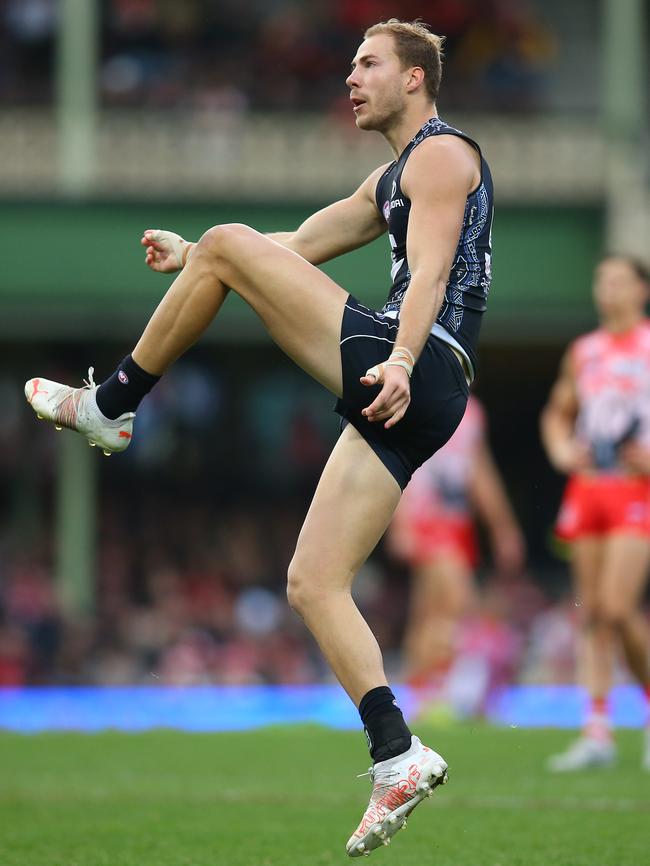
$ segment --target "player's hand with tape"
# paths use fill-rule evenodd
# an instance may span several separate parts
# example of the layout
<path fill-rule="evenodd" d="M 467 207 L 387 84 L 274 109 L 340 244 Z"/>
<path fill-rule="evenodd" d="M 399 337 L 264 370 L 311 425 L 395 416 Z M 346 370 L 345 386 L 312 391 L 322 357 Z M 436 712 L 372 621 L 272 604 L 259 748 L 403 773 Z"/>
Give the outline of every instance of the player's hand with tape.
<path fill-rule="evenodd" d="M 403 417 L 410 402 L 410 380 L 415 362 L 415 357 L 408 348 L 396 346 L 387 360 L 370 368 L 360 380 L 363 385 L 370 386 L 381 384 L 384 386 L 375 400 L 361 412 L 370 422 L 384 421 L 384 427 L 388 429 L 398 423 Z"/>
<path fill-rule="evenodd" d="M 172 273 L 180 270 L 184 267 L 195 244 L 187 241 L 174 232 L 160 229 L 146 229 L 140 242 L 146 249 L 145 262 L 152 270 L 163 273 Z"/>

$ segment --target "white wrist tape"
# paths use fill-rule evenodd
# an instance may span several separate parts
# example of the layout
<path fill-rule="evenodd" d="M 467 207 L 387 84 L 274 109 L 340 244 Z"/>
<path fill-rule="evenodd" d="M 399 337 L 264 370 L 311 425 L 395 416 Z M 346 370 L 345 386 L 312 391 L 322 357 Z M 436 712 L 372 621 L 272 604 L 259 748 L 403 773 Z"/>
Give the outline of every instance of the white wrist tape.
<path fill-rule="evenodd" d="M 185 265 L 190 251 L 194 244 L 186 241 L 179 235 L 173 232 L 165 230 L 156 229 L 151 232 L 152 240 L 158 243 L 167 245 L 172 255 L 175 257 L 178 269 L 182 269 Z"/>
<path fill-rule="evenodd" d="M 415 358 L 412 352 L 408 348 L 395 346 L 388 360 L 372 367 L 366 372 L 366 376 L 370 376 L 374 377 L 377 383 L 383 382 L 386 367 L 395 366 L 403 367 L 410 379 L 415 363 Z"/>

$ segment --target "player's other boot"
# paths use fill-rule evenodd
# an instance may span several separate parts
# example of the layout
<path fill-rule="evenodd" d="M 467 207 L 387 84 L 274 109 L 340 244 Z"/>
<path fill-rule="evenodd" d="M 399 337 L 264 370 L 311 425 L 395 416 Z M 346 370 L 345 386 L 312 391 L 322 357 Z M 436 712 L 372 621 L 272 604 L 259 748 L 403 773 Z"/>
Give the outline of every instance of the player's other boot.
<path fill-rule="evenodd" d="M 572 743 L 565 752 L 552 756 L 548 761 L 548 769 L 554 772 L 569 772 L 587 769 L 606 768 L 616 764 L 616 746 L 611 740 L 605 740 L 582 736 Z"/>
<path fill-rule="evenodd" d="M 91 445 L 100 447 L 106 455 L 125 450 L 130 443 L 132 436 L 134 413 L 128 412 L 113 420 L 106 418 L 99 410 L 96 400 L 97 385 L 93 381 L 94 368 L 90 367 L 88 373 L 89 378 L 83 387 L 75 388 L 43 378 L 32 378 L 25 384 L 25 396 L 39 418 L 54 423 L 57 429 L 64 427 L 80 432 Z"/>
<path fill-rule="evenodd" d="M 346 845 L 347 854 L 352 857 L 366 855 L 379 846 L 389 844 L 393 835 L 406 825 L 407 818 L 420 802 L 431 795 L 436 787 L 447 782 L 447 764 L 440 755 L 423 745 L 417 737 L 413 736 L 410 749 L 406 752 L 388 760 L 375 764 L 368 772 L 373 784 L 370 802 L 358 827 Z"/>

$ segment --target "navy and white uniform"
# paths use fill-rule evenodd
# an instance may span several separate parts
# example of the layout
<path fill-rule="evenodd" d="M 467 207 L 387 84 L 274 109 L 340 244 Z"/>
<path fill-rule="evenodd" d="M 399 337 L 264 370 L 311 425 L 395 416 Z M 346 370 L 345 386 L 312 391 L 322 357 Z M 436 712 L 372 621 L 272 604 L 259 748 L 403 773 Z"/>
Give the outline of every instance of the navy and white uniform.
<path fill-rule="evenodd" d="M 335 409 L 361 433 L 404 489 L 414 471 L 450 438 L 463 416 L 468 396 L 468 384 L 457 354 L 463 356 L 472 379 L 477 366 L 477 345 L 482 315 L 486 308 L 491 278 L 491 232 L 493 213 L 493 189 L 490 171 L 477 143 L 439 118 L 431 118 L 408 144 L 398 159 L 389 165 L 377 183 L 376 203 L 387 224 L 391 253 L 391 287 L 382 311 L 371 310 L 350 296 L 344 312 L 341 337 L 341 352 L 343 375 L 343 394 Z M 381 422 L 370 423 L 360 412 L 373 401 L 382 386 L 364 387 L 358 380 L 370 367 L 385 360 L 392 349 L 399 325 L 400 307 L 411 280 L 406 246 L 410 201 L 401 188 L 401 177 L 410 154 L 427 137 L 452 134 L 467 141 L 477 150 L 481 160 L 481 177 L 478 185 L 467 197 L 461 231 L 442 306 L 413 372 L 411 383 L 411 402 L 403 419 L 387 431 Z"/>

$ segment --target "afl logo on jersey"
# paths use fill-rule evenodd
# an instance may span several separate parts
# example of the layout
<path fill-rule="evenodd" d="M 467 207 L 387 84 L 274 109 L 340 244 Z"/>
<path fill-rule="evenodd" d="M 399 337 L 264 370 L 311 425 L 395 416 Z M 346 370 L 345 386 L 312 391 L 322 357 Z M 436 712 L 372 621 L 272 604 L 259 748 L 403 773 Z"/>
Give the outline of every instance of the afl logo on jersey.
<path fill-rule="evenodd" d="M 385 219 L 386 222 L 388 223 L 390 215 L 391 205 L 390 201 L 385 201 L 383 205 L 383 215 Z"/>

